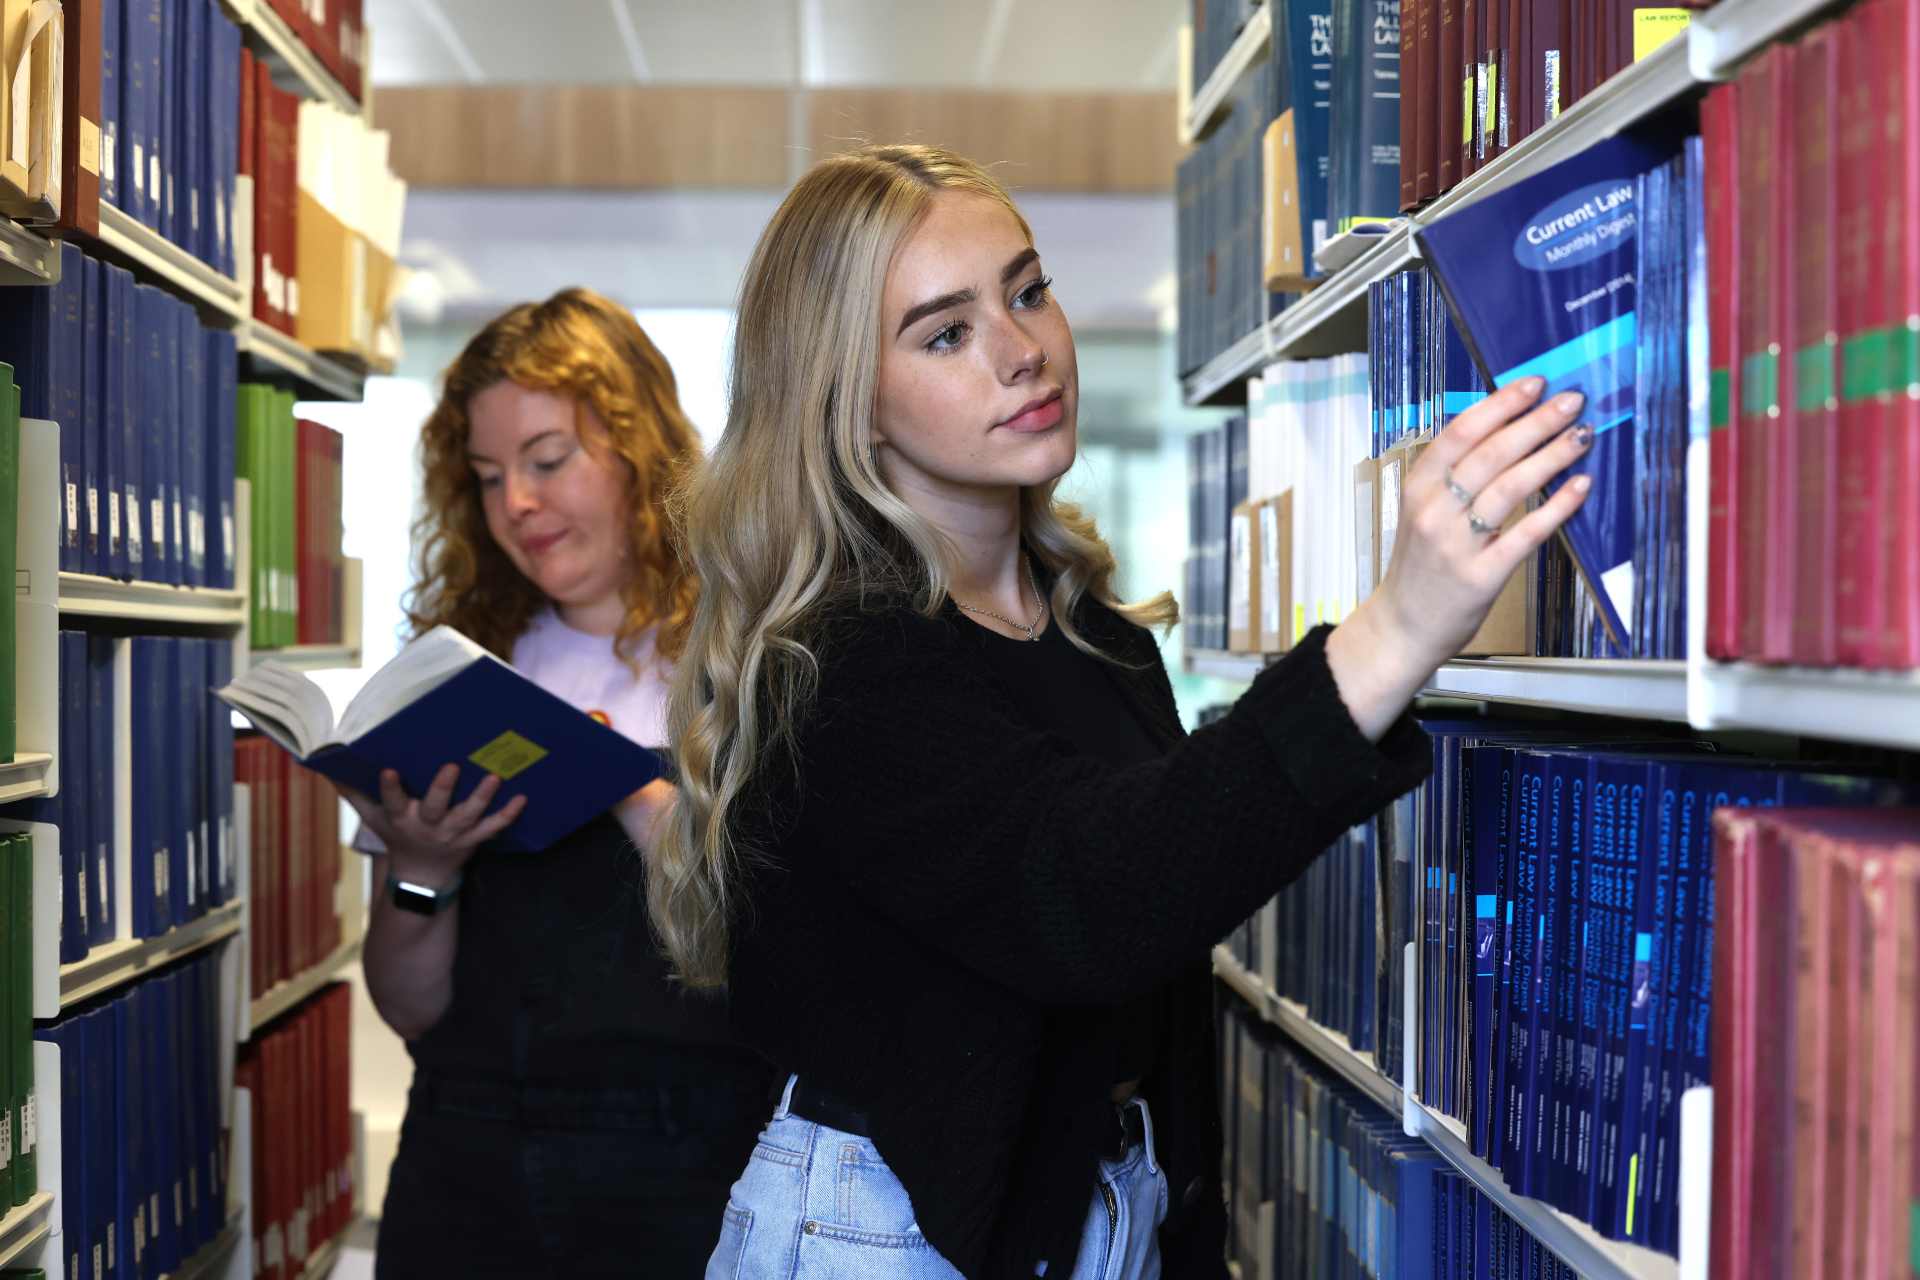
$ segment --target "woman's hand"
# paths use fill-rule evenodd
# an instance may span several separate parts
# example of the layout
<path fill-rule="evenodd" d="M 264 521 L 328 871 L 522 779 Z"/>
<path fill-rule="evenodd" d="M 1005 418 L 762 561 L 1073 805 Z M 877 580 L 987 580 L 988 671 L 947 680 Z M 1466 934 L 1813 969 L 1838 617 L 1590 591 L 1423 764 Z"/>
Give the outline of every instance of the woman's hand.
<path fill-rule="evenodd" d="M 1538 405 L 1544 382 L 1529 377 L 1501 389 L 1459 417 L 1439 435 L 1404 481 L 1397 543 L 1381 583 L 1358 610 L 1327 639 L 1327 656 L 1344 699 L 1363 733 L 1377 741 L 1441 664 L 1456 655 L 1479 628 L 1507 580 L 1584 503 L 1591 481 L 1580 475 L 1510 527 L 1502 527 L 1531 496 L 1591 448 L 1591 430 L 1572 425 L 1584 402 L 1575 392 Z"/>
<path fill-rule="evenodd" d="M 384 769 L 380 776 L 381 797 L 378 804 L 362 793 L 342 788 L 342 793 L 364 822 L 384 843 L 392 874 L 397 878 L 439 889 L 450 883 L 478 847 L 508 827 L 525 808 L 525 796 L 516 796 L 491 817 L 486 812 L 500 788 L 500 778 L 490 773 L 460 805 L 450 805 L 461 767 L 450 762 L 440 769 L 425 795 L 416 801 L 405 794 L 396 771 Z"/>

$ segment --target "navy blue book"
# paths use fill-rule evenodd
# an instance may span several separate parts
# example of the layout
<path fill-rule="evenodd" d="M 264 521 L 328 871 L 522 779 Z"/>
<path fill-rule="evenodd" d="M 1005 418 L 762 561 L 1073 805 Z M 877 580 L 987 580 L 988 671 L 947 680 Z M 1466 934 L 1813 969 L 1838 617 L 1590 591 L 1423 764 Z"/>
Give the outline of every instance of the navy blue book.
<path fill-rule="evenodd" d="M 78 1016 L 86 1111 L 82 1129 L 86 1148 L 80 1156 L 87 1174 L 86 1198 L 88 1226 L 83 1246 L 92 1266 L 82 1268 L 83 1276 L 116 1276 L 118 1257 L 110 1248 L 124 1238 L 117 1225 L 120 1211 L 118 1191 L 121 1147 L 119 1140 L 119 1047 L 115 1033 L 115 1014 L 104 1005 Z"/>
<path fill-rule="evenodd" d="M 118 1172 L 115 1252 L 119 1266 L 107 1272 L 124 1280 L 141 1280 L 147 1234 L 149 1146 L 145 1099 L 149 1086 L 144 1033 L 137 1017 L 141 988 L 137 983 L 120 999 L 108 1006 L 113 1021 L 112 1040 L 116 1047 L 117 1074 L 115 1104 L 118 1145 L 113 1154 Z"/>
<path fill-rule="evenodd" d="M 1486 1153 L 1490 1107 L 1492 1018 L 1499 946 L 1494 844 L 1499 840 L 1511 783 L 1509 753 L 1499 747 L 1469 747 L 1463 763 L 1463 781 L 1470 776 L 1472 789 L 1468 854 L 1475 926 L 1473 982 L 1469 993 L 1469 1077 L 1468 1116 L 1470 1149 L 1476 1156 Z"/>
<path fill-rule="evenodd" d="M 89 720 L 88 727 L 88 769 L 91 804 L 91 852 L 79 880 L 87 899 L 84 911 L 89 923 L 87 944 L 102 944 L 114 940 L 116 925 L 112 873 L 118 818 L 114 797 L 115 760 L 114 719 L 114 637 L 89 634 L 87 643 Z"/>
<path fill-rule="evenodd" d="M 121 129 L 120 91 L 123 8 L 121 0 L 102 0 L 99 7 L 101 42 L 100 71 L 100 182 L 99 193 L 101 202 L 120 207 L 120 164 L 117 150 Z"/>
<path fill-rule="evenodd" d="M 1586 395 L 1584 420 L 1596 430 L 1596 443 L 1587 456 L 1548 485 L 1553 492 L 1573 474 L 1593 474 L 1595 489 L 1562 534 L 1616 648 L 1628 652 L 1633 596 L 1636 282 L 1636 178 L 1675 156 L 1679 144 L 1671 138 L 1622 134 L 1415 232 L 1481 372 L 1496 387 L 1536 374 L 1547 379 L 1548 395 L 1572 388 Z"/>
<path fill-rule="evenodd" d="M 123 514 L 125 454 L 124 352 L 121 332 L 128 321 L 122 310 L 126 302 L 118 278 L 127 277 L 129 293 L 131 276 L 121 268 L 101 263 L 94 283 L 89 285 L 90 296 L 99 313 L 98 353 L 93 362 L 97 380 L 98 420 L 98 451 L 94 461 L 100 487 L 103 555 L 96 573 L 123 580 L 128 577 L 127 533 Z"/>
<path fill-rule="evenodd" d="M 183 580 L 188 586 L 206 586 L 205 492 L 208 476 L 207 456 L 209 436 L 206 373 L 206 345 L 196 311 L 188 304 L 178 310 L 179 358 L 177 364 L 180 401 L 179 465 L 184 499 L 185 554 Z"/>
<path fill-rule="evenodd" d="M 159 1225 L 154 1229 L 155 1262 L 158 1273 L 171 1273 L 186 1256 L 183 1246 L 184 1169 L 182 1119 L 183 1074 L 187 1065 L 178 1036 L 177 996 L 180 971 L 174 969 L 142 984 L 148 997 L 155 1097 L 163 1102 L 149 1110 L 155 1121 L 153 1133 L 159 1155 Z"/>
<path fill-rule="evenodd" d="M 237 358 L 234 335 L 227 330 L 203 330 L 205 371 L 206 473 L 204 484 L 206 585 L 229 590 L 234 584 L 236 545 L 234 501 L 236 450 Z"/>
<path fill-rule="evenodd" d="M 60 1120 L 61 1174 L 58 1192 L 62 1226 L 61 1275 L 93 1277 L 87 1245 L 92 1233 L 86 1122 L 91 1108 L 85 1073 L 84 1027 L 80 1018 L 69 1018 L 53 1026 L 35 1028 L 34 1039 L 56 1045 L 60 1055 L 61 1115 Z"/>
<path fill-rule="evenodd" d="M 1545 793 L 1545 757 L 1531 751 L 1517 754 L 1513 808 L 1509 888 L 1511 978 L 1505 982 L 1506 1058 L 1503 1142 L 1498 1163 L 1509 1183 L 1524 1194 L 1530 1194 L 1531 1147 L 1526 1122 L 1534 1021 L 1532 1014 L 1541 932 L 1538 903 L 1542 824 Z"/>
<path fill-rule="evenodd" d="M 1400 6 L 1397 0 L 1333 0 L 1333 89 L 1330 115 L 1329 218 L 1333 234 L 1347 232 L 1357 226 L 1392 221 L 1399 207 Z"/>
<path fill-rule="evenodd" d="M 203 153 L 209 122 L 205 69 L 206 11 L 209 0 L 184 0 L 175 19 L 178 56 L 173 75 L 177 83 L 175 116 L 178 130 L 179 211 L 177 217 L 178 243 L 202 262 L 211 262 L 212 255 L 208 236 L 210 221 L 202 207 L 204 177 L 207 166 Z"/>
<path fill-rule="evenodd" d="M 132 692 L 131 722 L 132 846 L 130 922 L 134 938 L 156 937 L 171 927 L 171 907 L 166 888 L 170 849 L 167 841 L 165 743 L 163 705 L 170 638 L 139 636 L 131 638 Z"/>
<path fill-rule="evenodd" d="M 82 541 L 80 562 L 86 573 L 106 575 L 111 555 L 102 526 L 101 493 L 105 456 L 102 380 L 104 310 L 103 267 L 97 259 L 81 256 L 82 277 L 76 284 L 82 312 L 83 346 L 75 362 L 79 371 L 80 413 L 74 427 L 82 434 L 79 449 L 83 466 L 80 519 Z"/>
<path fill-rule="evenodd" d="M 179 232 L 177 190 L 181 120 L 180 0 L 162 0 L 160 24 L 157 30 L 157 69 L 153 129 L 153 167 L 157 175 L 156 218 L 151 225 L 172 244 L 180 245 L 184 241 Z"/>
<path fill-rule="evenodd" d="M 69 913 L 63 900 L 61 939 L 63 956 L 69 953 L 68 928 L 72 928 L 82 957 L 89 928 L 84 885 L 89 852 L 93 844 L 92 823 L 100 808 L 90 793 L 90 707 L 91 677 L 87 634 L 79 631 L 61 631 L 58 636 L 61 819 L 65 824 L 60 833 L 63 899 L 68 892 L 74 896 L 74 909 Z"/>
<path fill-rule="evenodd" d="M 351 701 L 336 726 L 326 695 L 309 678 L 268 660 L 215 692 L 304 764 L 344 787 L 377 797 L 380 771 L 395 769 L 408 795 L 422 795 L 444 763 L 461 765 L 456 802 L 472 792 L 489 772 L 502 780 L 494 809 L 520 794 L 528 797 L 524 812 L 497 840 L 507 848 L 533 852 L 547 848 L 662 774 L 662 759 L 530 681 L 455 629 L 441 626 L 410 642 Z"/>
<path fill-rule="evenodd" d="M 1313 275 L 1312 256 L 1329 238 L 1327 204 L 1334 60 L 1331 0 L 1270 0 L 1273 13 L 1271 51 L 1275 95 L 1270 114 L 1276 118 L 1286 110 L 1293 110 L 1297 189 L 1306 274 Z"/>
<path fill-rule="evenodd" d="M 109 346 L 103 363 L 106 397 L 105 414 L 109 456 L 109 474 L 117 477 L 118 504 L 109 503 L 110 520 L 117 510 L 123 532 L 121 560 L 116 563 L 115 576 L 132 581 L 145 577 L 143 510 L 143 452 L 137 407 L 136 284 L 130 271 L 111 265 L 107 267 L 105 285 L 109 298 L 105 339 Z"/>
<path fill-rule="evenodd" d="M 211 62 L 210 87 L 213 98 L 209 114 L 212 122 L 210 183 L 213 203 L 215 266 L 225 275 L 235 275 L 237 266 L 233 221 L 238 175 L 241 35 L 239 29 L 217 5 L 210 5 L 209 55 Z"/>
<path fill-rule="evenodd" d="M 162 415 L 165 423 L 164 464 L 167 469 L 167 511 L 168 582 L 177 585 L 190 585 L 188 570 L 189 558 L 186 539 L 186 483 L 183 466 L 185 425 L 183 397 L 183 345 L 180 340 L 182 326 L 191 322 L 192 306 L 169 294 L 167 300 L 168 322 L 161 336 L 164 372 L 159 384 L 163 396 Z"/>
<path fill-rule="evenodd" d="M 140 519 L 145 542 L 144 579 L 157 582 L 178 581 L 169 577 L 172 567 L 169 539 L 168 498 L 171 467 L 168 426 L 170 387 L 178 375 L 166 359 L 166 338 L 173 328 L 172 298 L 157 287 L 141 284 L 135 286 L 134 334 L 137 344 L 134 370 L 136 417 L 142 420 L 131 432 L 139 450 Z"/>
<path fill-rule="evenodd" d="M 209 731 L 206 776 L 210 850 L 209 907 L 217 907 L 231 900 L 233 893 L 234 836 L 233 829 L 234 734 L 230 712 L 225 706 L 211 703 L 211 691 L 225 687 L 232 680 L 232 656 L 230 646 L 217 641 L 205 645 L 207 664 L 201 704 L 207 714 Z"/>

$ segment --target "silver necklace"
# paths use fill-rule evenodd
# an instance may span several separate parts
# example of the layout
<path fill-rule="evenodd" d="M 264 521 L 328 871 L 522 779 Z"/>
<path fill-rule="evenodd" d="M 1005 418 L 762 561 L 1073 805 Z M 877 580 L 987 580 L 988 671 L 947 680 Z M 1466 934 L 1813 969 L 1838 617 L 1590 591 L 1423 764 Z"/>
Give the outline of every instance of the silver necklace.
<path fill-rule="evenodd" d="M 1025 639 L 1030 642 L 1038 640 L 1037 629 L 1047 616 L 1047 606 L 1044 598 L 1038 590 L 1030 558 L 1026 558 L 1025 563 L 1029 585 L 1033 592 L 1039 611 L 1034 621 L 1030 624 L 987 610 L 967 605 L 955 600 L 956 606 L 963 610 L 993 618 L 1025 633 Z"/>

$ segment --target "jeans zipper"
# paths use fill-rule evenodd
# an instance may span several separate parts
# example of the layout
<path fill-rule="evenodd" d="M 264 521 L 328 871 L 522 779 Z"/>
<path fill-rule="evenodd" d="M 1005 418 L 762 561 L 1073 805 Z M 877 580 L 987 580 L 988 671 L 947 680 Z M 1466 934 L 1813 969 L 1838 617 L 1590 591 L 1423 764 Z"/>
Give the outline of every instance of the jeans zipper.
<path fill-rule="evenodd" d="M 1108 1242 L 1106 1252 L 1106 1258 L 1109 1264 L 1112 1260 L 1112 1251 L 1116 1241 L 1118 1212 L 1117 1207 L 1117 1200 L 1110 1184 L 1104 1179 L 1099 1183 L 1108 1218 Z"/>

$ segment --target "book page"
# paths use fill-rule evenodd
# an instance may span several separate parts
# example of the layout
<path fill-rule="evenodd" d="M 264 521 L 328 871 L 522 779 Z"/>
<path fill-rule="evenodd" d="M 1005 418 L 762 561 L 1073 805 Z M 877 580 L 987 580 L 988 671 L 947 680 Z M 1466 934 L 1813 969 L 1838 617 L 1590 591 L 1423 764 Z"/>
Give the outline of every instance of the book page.
<path fill-rule="evenodd" d="M 438 626 L 407 644 L 398 655 L 372 676 L 364 688 L 351 700 L 330 740 L 342 744 L 353 742 L 477 661 L 498 661 L 480 645 L 451 627 Z"/>

